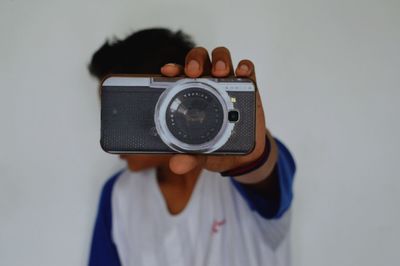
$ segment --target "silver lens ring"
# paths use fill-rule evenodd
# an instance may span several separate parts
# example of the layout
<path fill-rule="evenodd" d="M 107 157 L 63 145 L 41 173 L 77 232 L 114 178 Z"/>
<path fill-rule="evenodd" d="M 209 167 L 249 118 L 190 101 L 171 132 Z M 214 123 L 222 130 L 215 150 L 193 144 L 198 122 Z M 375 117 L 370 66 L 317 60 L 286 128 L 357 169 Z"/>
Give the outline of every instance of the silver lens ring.
<path fill-rule="evenodd" d="M 178 152 L 189 152 L 210 153 L 218 149 L 228 141 L 234 126 L 234 124 L 228 121 L 228 111 L 234 108 L 229 96 L 224 89 L 218 89 L 218 84 L 208 79 L 204 79 L 182 79 L 175 83 L 161 94 L 155 108 L 154 116 L 154 120 L 156 127 L 156 129 L 162 141 L 172 149 Z M 222 125 L 215 137 L 211 140 L 200 144 L 189 144 L 181 141 L 174 136 L 168 127 L 166 120 L 166 115 L 169 104 L 180 91 L 191 88 L 199 88 L 208 92 L 215 96 L 222 108 L 223 114 L 223 118 Z"/>

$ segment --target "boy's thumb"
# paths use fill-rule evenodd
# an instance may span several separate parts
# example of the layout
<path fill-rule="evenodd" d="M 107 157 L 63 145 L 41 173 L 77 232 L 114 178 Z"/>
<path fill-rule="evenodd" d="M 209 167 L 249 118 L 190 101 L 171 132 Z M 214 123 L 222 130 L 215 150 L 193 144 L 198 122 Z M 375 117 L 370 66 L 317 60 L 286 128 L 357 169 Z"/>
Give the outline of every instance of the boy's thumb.
<path fill-rule="evenodd" d="M 169 161 L 169 166 L 171 171 L 175 173 L 180 175 L 185 174 L 189 172 L 199 165 L 201 162 L 200 158 L 195 157 L 195 156 L 183 154 L 182 155 L 178 154 L 180 155 L 173 155 Z"/>

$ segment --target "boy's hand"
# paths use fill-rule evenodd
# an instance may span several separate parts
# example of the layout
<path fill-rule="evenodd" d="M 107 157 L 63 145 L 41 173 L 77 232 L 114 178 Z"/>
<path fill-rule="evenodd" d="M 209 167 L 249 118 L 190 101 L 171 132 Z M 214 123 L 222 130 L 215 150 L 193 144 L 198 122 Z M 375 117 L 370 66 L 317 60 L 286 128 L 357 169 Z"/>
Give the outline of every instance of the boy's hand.
<path fill-rule="evenodd" d="M 224 77 L 236 75 L 238 77 L 244 77 L 249 78 L 256 82 L 255 70 L 254 65 L 250 60 L 241 60 L 235 70 L 234 70 L 230 54 L 228 49 L 224 47 L 215 48 L 212 52 L 211 62 L 207 50 L 202 47 L 195 47 L 187 54 L 184 67 L 173 63 L 164 65 L 161 69 L 161 73 L 166 76 L 172 77 L 184 74 L 188 77 L 193 78 L 209 75 L 216 77 Z M 199 166 L 208 170 L 216 172 L 222 172 L 245 165 L 258 159 L 264 152 L 266 131 L 264 113 L 259 93 L 257 89 L 256 96 L 256 144 L 254 150 L 250 153 L 246 155 L 227 156 L 197 155 L 180 154 L 172 156 L 169 162 L 170 170 L 177 174 L 184 174 Z"/>

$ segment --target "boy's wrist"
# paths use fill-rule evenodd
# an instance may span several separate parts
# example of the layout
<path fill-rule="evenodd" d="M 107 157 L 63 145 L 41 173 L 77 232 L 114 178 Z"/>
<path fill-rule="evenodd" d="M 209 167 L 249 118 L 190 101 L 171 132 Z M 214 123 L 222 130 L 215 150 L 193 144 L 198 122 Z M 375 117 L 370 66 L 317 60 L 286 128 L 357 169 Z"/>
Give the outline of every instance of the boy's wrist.
<path fill-rule="evenodd" d="M 278 150 L 275 141 L 267 129 L 266 134 L 265 147 L 263 152 L 260 157 L 253 161 L 245 165 L 222 172 L 221 173 L 222 176 L 229 176 L 234 177 L 236 181 L 249 184 L 253 183 L 257 183 L 263 180 L 269 176 L 272 172 L 277 160 Z"/>

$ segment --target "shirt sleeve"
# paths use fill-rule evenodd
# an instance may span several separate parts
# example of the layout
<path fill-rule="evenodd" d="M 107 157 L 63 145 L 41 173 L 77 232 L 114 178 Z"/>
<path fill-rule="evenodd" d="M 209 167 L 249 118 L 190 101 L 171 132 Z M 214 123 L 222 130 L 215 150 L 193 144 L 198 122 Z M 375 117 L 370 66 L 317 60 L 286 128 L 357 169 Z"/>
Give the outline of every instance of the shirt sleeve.
<path fill-rule="evenodd" d="M 111 200 L 112 190 L 115 183 L 118 177 L 122 172 L 122 170 L 109 179 L 104 185 L 101 193 L 97 216 L 95 223 L 92 240 L 90 253 L 89 260 L 89 266 L 119 266 L 121 265 L 118 254 L 117 249 L 113 241 L 111 231 L 112 233 L 112 217 Z"/>
<path fill-rule="evenodd" d="M 296 166 L 293 157 L 287 148 L 279 140 L 275 139 L 278 149 L 278 159 L 274 170 L 277 171 L 279 182 L 279 198 L 274 198 L 254 192 L 241 183 L 237 181 L 231 176 L 230 179 L 234 186 L 245 199 L 251 209 L 256 211 L 263 217 L 267 219 L 279 219 L 290 207 L 293 197 L 293 183 Z"/>

